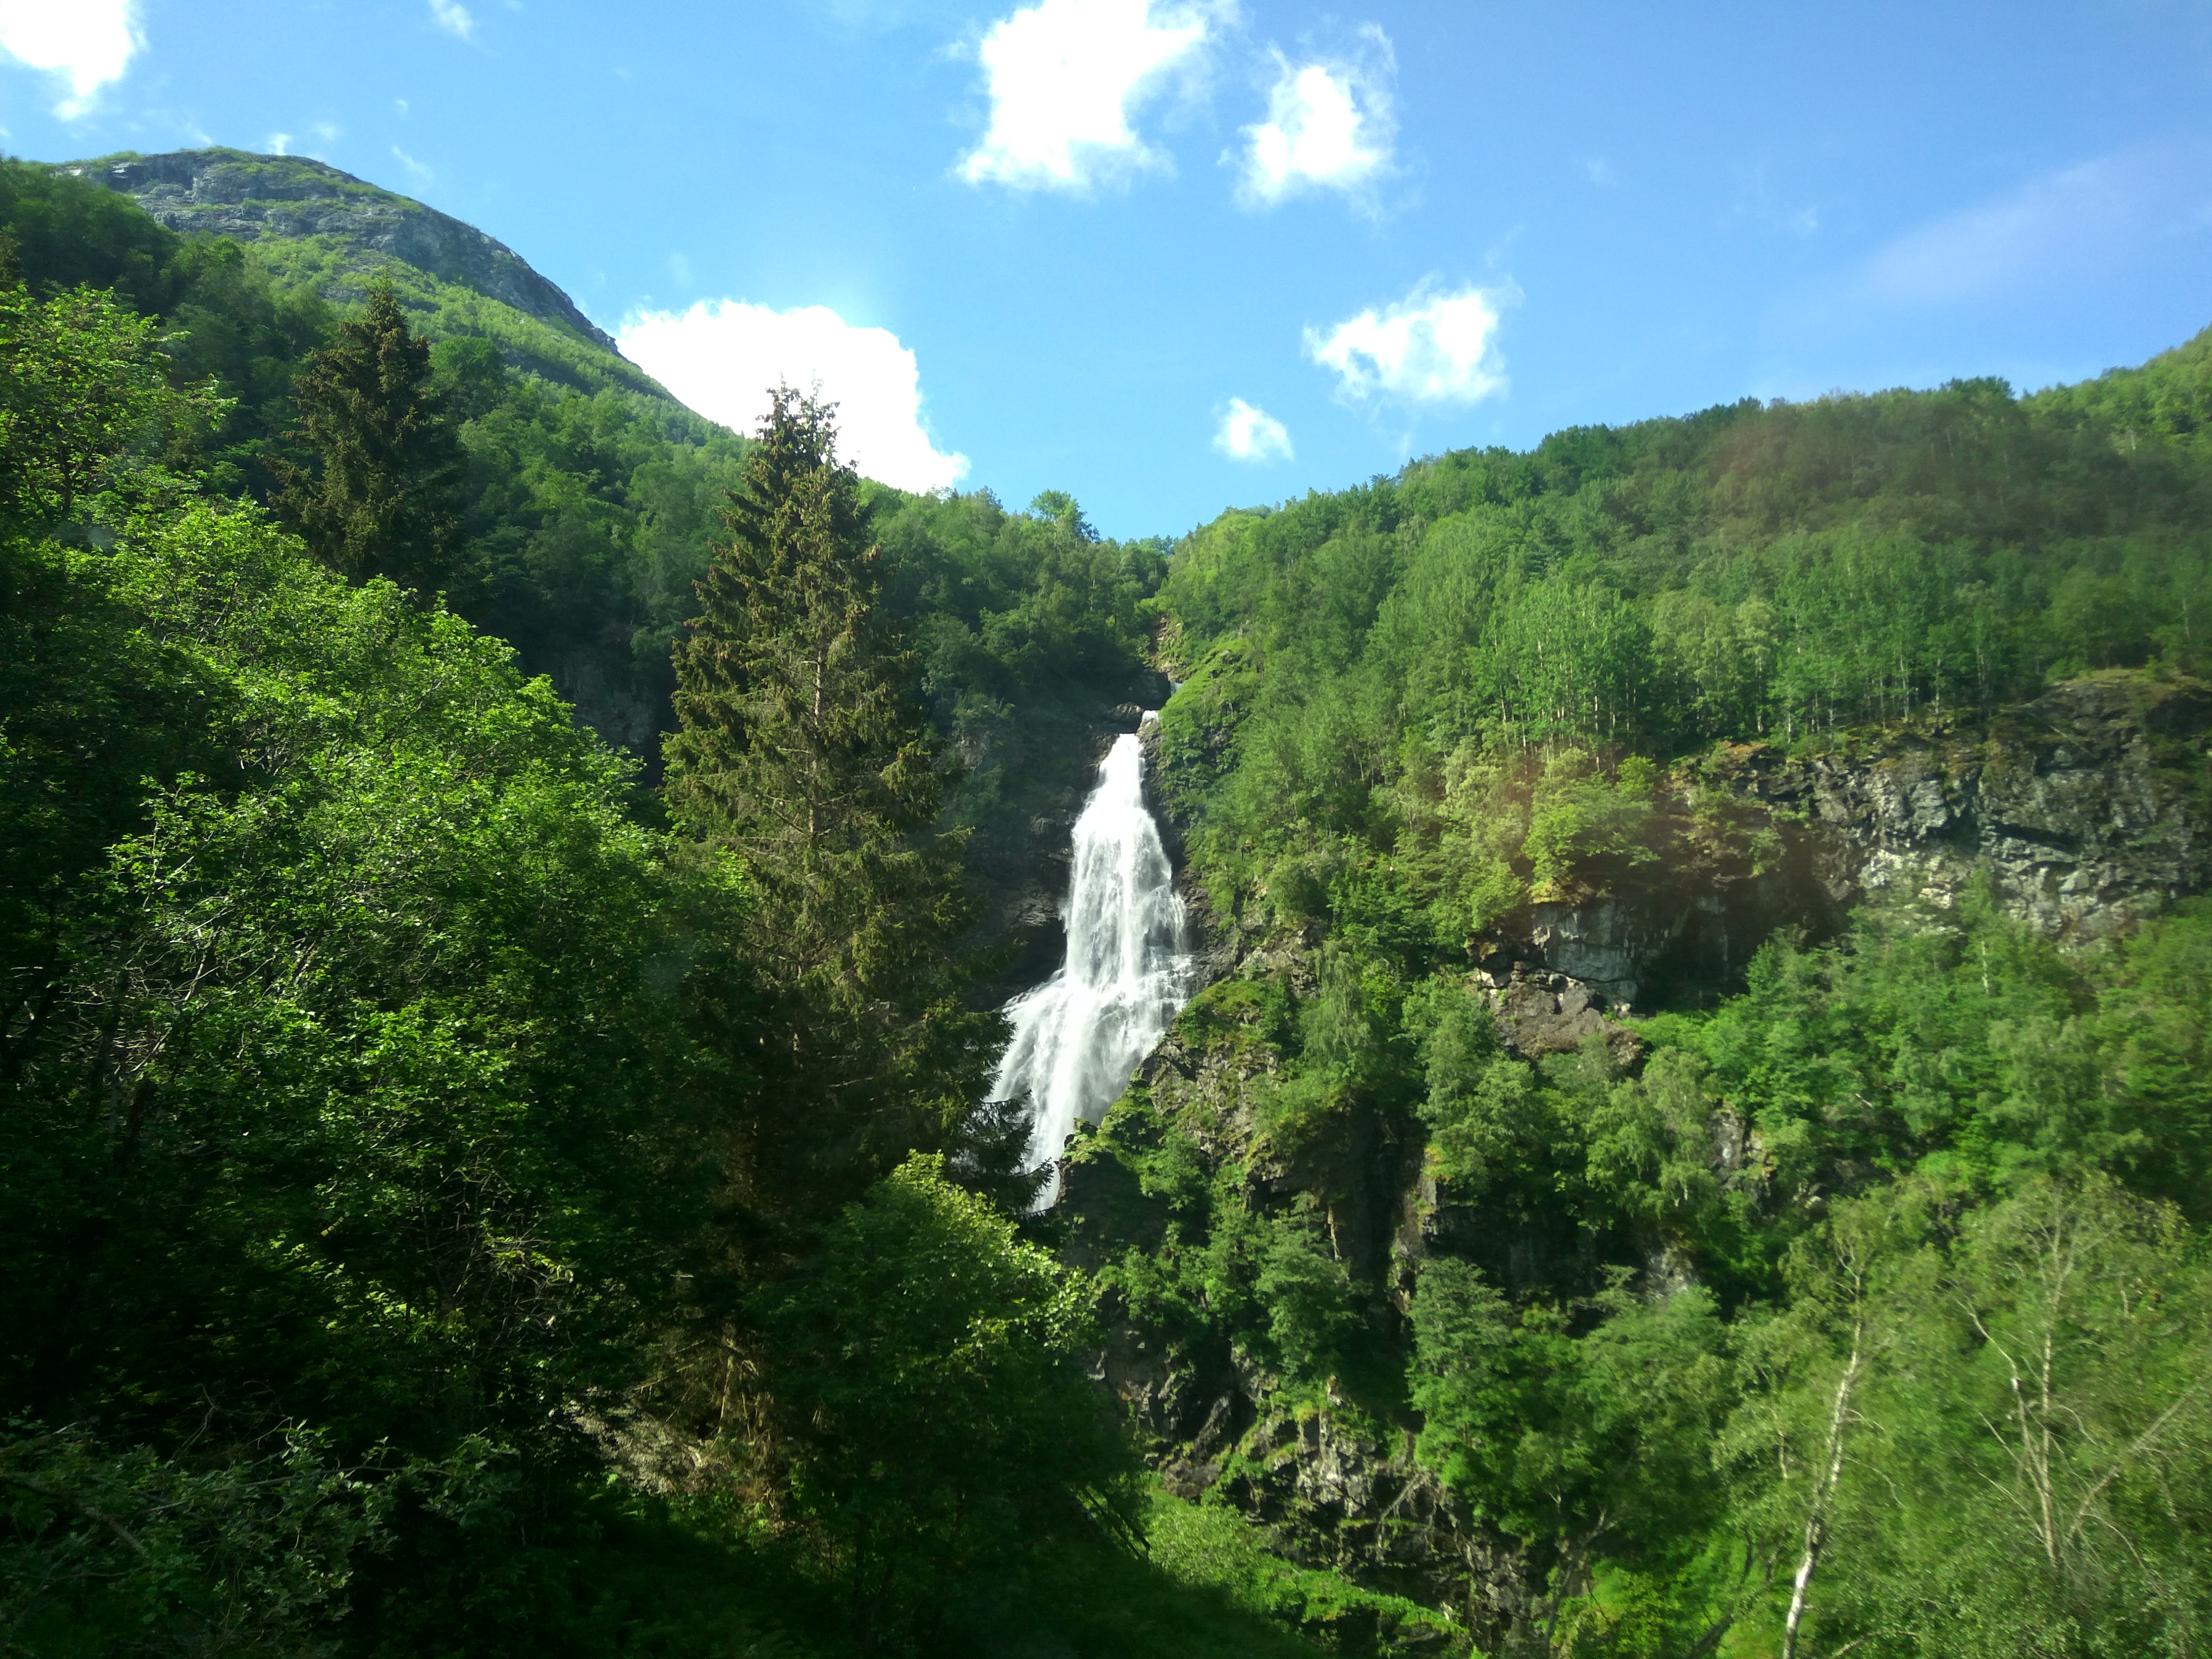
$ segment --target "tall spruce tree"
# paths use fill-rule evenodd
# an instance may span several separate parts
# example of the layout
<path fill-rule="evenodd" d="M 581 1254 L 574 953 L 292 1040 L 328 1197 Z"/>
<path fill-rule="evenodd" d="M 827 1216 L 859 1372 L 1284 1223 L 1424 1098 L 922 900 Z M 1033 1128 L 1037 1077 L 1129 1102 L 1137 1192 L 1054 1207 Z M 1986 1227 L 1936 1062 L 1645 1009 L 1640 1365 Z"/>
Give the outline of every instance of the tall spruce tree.
<path fill-rule="evenodd" d="M 933 833 L 945 788 L 912 689 L 917 664 L 879 605 L 884 561 L 866 537 L 856 473 L 836 457 L 835 407 L 780 386 L 723 514 L 729 537 L 698 589 L 702 610 L 675 650 L 677 732 L 667 743 L 669 799 L 680 823 L 741 858 L 753 893 L 753 953 L 775 969 L 784 992 L 791 1080 L 817 1109 L 791 1117 L 787 1152 L 823 1173 L 859 1179 L 879 1171 L 910 1147 L 953 1140 L 988 1083 L 998 1022 L 962 1006 L 973 971 L 952 948 L 976 914 L 963 890 L 959 854 L 964 835 Z"/>
<path fill-rule="evenodd" d="M 452 586 L 458 571 L 460 540 L 459 491 L 465 461 L 441 395 L 432 386 L 429 343 L 412 331 L 391 286 L 373 288 L 362 314 L 343 324 L 335 343 L 313 356 L 293 392 L 299 427 L 291 435 L 308 447 L 316 459 L 312 469 L 274 459 L 280 484 L 270 503 L 324 562 L 356 581 L 382 574 L 426 595 Z"/>

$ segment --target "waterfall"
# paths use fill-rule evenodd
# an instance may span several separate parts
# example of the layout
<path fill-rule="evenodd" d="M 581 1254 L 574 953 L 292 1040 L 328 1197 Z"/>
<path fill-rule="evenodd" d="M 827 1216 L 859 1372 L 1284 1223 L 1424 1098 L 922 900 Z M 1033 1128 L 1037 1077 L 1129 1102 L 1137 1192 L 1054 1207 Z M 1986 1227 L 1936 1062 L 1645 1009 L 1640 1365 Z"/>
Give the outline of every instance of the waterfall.
<path fill-rule="evenodd" d="M 1065 915 L 1066 963 L 1053 977 L 1006 1005 L 1014 1034 L 992 1089 L 994 1099 L 1029 1098 L 1033 1114 L 1030 1152 L 1031 1167 L 1055 1161 L 1079 1119 L 1098 1121 L 1190 994 L 1195 966 L 1188 951 L 1184 908 L 1155 823 L 1142 798 L 1143 754 L 1136 734 L 1118 737 L 1099 768 L 1098 782 L 1073 828 L 1073 878 Z M 1057 1179 L 1039 1199 L 1048 1204 L 1057 1195 Z"/>

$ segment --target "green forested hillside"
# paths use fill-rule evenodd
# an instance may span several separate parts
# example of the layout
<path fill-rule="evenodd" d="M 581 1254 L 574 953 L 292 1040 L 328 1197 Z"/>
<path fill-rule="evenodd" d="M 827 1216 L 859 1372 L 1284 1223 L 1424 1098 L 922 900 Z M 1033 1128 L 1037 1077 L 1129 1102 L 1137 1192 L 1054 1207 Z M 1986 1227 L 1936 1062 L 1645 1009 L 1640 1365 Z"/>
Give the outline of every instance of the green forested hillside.
<path fill-rule="evenodd" d="M 1260 514 L 1225 515 L 1184 543 L 1164 602 L 1182 656 L 1208 688 L 1177 709 L 1188 732 L 1213 699 L 1246 706 L 1238 786 L 1263 805 L 1287 788 L 1296 817 L 1352 828 L 1376 784 L 1407 766 L 1434 768 L 1459 744 L 1522 751 L 1564 738 L 1599 740 L 1665 757 L 1718 738 L 1780 738 L 1958 710 L 1985 714 L 2072 672 L 2152 662 L 2192 672 L 2205 650 L 2207 472 L 2188 412 L 2208 397 L 2209 338 L 2142 369 L 2022 400 L 1996 381 L 1771 408 L 1747 404 L 1680 420 L 1559 434 L 1528 455 L 1468 451 L 1413 465 L 1397 478 Z M 2155 408 L 2176 436 L 2130 413 Z"/>
<path fill-rule="evenodd" d="M 416 331 L 433 343 L 436 383 L 466 457 L 464 556 L 452 579 L 455 608 L 514 646 L 602 735 L 657 768 L 660 735 L 672 726 L 670 652 L 720 531 L 717 506 L 735 480 L 744 440 L 686 411 L 614 352 L 555 289 L 490 240 L 402 198 L 308 161 L 213 151 L 46 167 L 0 164 L 0 212 L 33 289 L 108 286 L 162 325 L 173 383 L 219 382 L 233 405 L 211 431 L 186 439 L 213 494 L 268 498 L 271 457 L 302 462 L 290 398 L 294 378 L 375 280 L 390 283 Z M 986 489 L 939 501 L 869 485 L 870 510 L 900 557 L 892 603 L 915 623 L 938 728 L 975 773 L 960 807 L 1001 860 L 1034 860 L 1025 826 L 1081 782 L 1088 764 L 1078 732 L 1144 684 L 1145 633 L 1133 608 L 1160 580 L 1165 544 L 1098 542 L 1066 498 L 1009 513 Z M 163 209 L 186 233 L 167 229 L 120 192 L 127 186 Z M 253 231 L 248 241 L 204 234 L 208 228 Z"/>
<path fill-rule="evenodd" d="M 2063 769 L 2074 711 L 2115 700 L 2166 856 L 2203 836 L 2209 468 L 2194 424 L 2211 381 L 2205 337 L 2143 368 L 2022 399 L 1989 381 L 1560 434 L 1533 452 L 1449 454 L 1360 489 L 1217 520 L 1179 544 L 1162 598 L 1164 645 L 1186 682 L 1164 712 L 1158 762 L 1215 932 L 1237 965 L 1188 1009 L 1159 1060 L 1078 1154 L 1073 1224 L 1126 1312 L 1121 1344 L 1157 1456 L 1312 1549 L 1340 1534 L 1291 1429 L 1317 1413 L 1379 1487 L 1346 1553 L 1376 1579 L 1463 1594 L 1482 1643 L 1567 1652 L 2183 1653 L 2202 1630 L 2212 1417 L 2197 1380 L 2212 1350 L 2200 1235 L 2212 1127 L 2200 1083 L 2212 917 L 2190 899 L 2124 938 L 2125 878 L 2068 908 L 2057 884 L 2095 824 L 2059 811 L 2004 821 L 2039 888 L 1991 866 L 1960 892 L 1894 880 L 1828 937 L 1843 835 L 1747 786 L 1792 773 L 1945 801 L 1938 815 L 2021 809 L 2037 768 Z M 1717 913 L 1826 844 L 1828 887 L 1732 969 L 1647 937 L 1686 886 Z M 1545 973 L 1562 939 L 1645 965 L 1629 990 Z M 1679 1012 L 1638 1022 L 1574 1012 L 1625 996 Z M 2078 923 L 2063 951 L 2030 923 L 2060 913 Z M 2145 880 L 2150 909 L 2201 883 Z M 1799 1570 L 1809 1574 L 1798 1632 L 1784 1636 Z"/>
<path fill-rule="evenodd" d="M 2188 1655 L 2212 1618 L 2212 1279 L 2204 1257 L 2212 950 L 2207 338 L 2101 380 L 2022 398 L 1987 381 L 1563 433 L 1531 453 L 1466 452 L 1156 543 L 1100 541 L 1070 498 L 905 497 L 837 465 L 833 414 L 793 395 L 741 439 L 627 380 L 589 335 L 437 274 L 286 231 L 242 243 L 169 230 L 89 178 L 8 162 L 0 184 L 0 1652 L 546 1655 Z M 1122 704 L 1153 697 L 1179 680 L 1147 742 L 1212 980 L 1068 1163 L 1062 1201 L 1031 1216 L 1020 1103 L 989 1103 L 1011 910 Z M 277 204 L 343 187 L 256 158 L 228 158 Z"/>
<path fill-rule="evenodd" d="M 777 879 L 808 866 L 744 845 L 712 808 L 666 832 L 636 775 L 489 635 L 380 576 L 349 585 L 251 503 L 212 496 L 185 465 L 222 407 L 207 389 L 173 387 L 156 325 L 83 288 L 46 296 L 3 291 L 5 745 L 0 751 L 4 1037 L 5 1437 L 0 1443 L 0 1641 L 21 1652 L 747 1653 L 1014 1648 L 1040 1628 L 1099 1650 L 1293 1650 L 1194 1563 L 1151 1566 L 1129 1545 L 1146 1506 L 1129 1449 L 1080 1374 L 1091 1295 L 980 1196 L 1010 1173 L 997 1121 L 977 1112 L 996 1021 L 945 995 L 979 965 L 957 951 L 957 897 L 904 924 L 934 963 L 839 957 L 789 979 L 783 966 L 822 927 L 769 903 Z M 862 825 L 836 846 L 848 870 L 897 853 Z M 921 721 L 919 688 L 891 678 L 881 695 Z M 1109 606 L 1078 635 L 1116 640 Z M 941 659 L 965 637 L 949 607 Z"/>

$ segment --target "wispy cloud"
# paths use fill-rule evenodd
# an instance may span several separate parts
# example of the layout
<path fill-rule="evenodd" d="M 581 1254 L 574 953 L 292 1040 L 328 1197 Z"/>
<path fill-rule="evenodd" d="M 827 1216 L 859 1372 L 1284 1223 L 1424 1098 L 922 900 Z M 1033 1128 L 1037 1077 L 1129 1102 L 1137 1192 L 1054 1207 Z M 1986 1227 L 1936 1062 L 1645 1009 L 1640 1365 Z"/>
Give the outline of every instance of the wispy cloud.
<path fill-rule="evenodd" d="M 842 451 L 863 474 L 900 488 L 921 492 L 951 487 L 968 473 L 966 456 L 939 452 L 922 420 L 916 355 L 887 329 L 853 325 L 828 307 L 814 306 L 784 311 L 724 299 L 700 302 L 681 313 L 648 312 L 635 315 L 618 331 L 623 351 L 696 411 L 741 432 L 751 429 L 767 411 L 769 390 L 781 383 L 804 388 L 818 384 L 824 397 L 838 404 Z"/>
<path fill-rule="evenodd" d="M 1366 191 L 1389 168 L 1395 128 L 1392 91 L 1396 70 L 1391 43 L 1379 27 L 1370 24 L 1359 30 L 1354 53 L 1334 59 L 1295 64 L 1278 51 L 1273 54 L 1279 74 L 1270 93 L 1267 120 L 1243 129 L 1244 144 L 1240 196 L 1247 205 L 1271 206 L 1307 189 L 1332 189 L 1354 194 Z"/>
<path fill-rule="evenodd" d="M 1294 453 L 1288 430 L 1282 422 L 1240 398 L 1232 398 L 1221 416 L 1213 442 L 1216 449 L 1234 459 L 1255 465 L 1293 459 Z"/>
<path fill-rule="evenodd" d="M 1042 0 L 994 23 L 977 47 L 993 109 L 983 141 L 959 163 L 959 175 L 970 183 L 1081 192 L 1164 161 L 1132 126 L 1132 113 L 1159 89 L 1170 71 L 1190 64 L 1212 35 L 1218 5 L 1173 9 L 1146 0 Z"/>
<path fill-rule="evenodd" d="M 1503 393 L 1508 386 L 1495 338 L 1503 307 L 1514 297 L 1512 291 L 1468 287 L 1445 293 L 1425 283 L 1400 301 L 1367 309 L 1326 331 L 1307 328 L 1304 349 L 1310 360 L 1338 374 L 1338 396 L 1351 400 L 1387 399 L 1413 405 L 1467 404 Z"/>
<path fill-rule="evenodd" d="M 1741 175 L 1735 213 L 1737 217 L 1762 224 L 1771 231 L 1805 240 L 1819 234 L 1823 223 L 1818 204 L 1805 202 L 1774 183 L 1770 167 L 1762 161 L 1746 169 Z"/>
<path fill-rule="evenodd" d="M 280 156 L 289 155 L 294 138 L 293 134 L 280 131 L 270 133 L 264 141 L 265 149 L 269 153 Z"/>
<path fill-rule="evenodd" d="M 1868 260 L 1857 283 L 1864 298 L 1918 307 L 1966 301 L 2071 275 L 2099 264 L 2127 264 L 2148 241 L 2212 227 L 2212 146 L 2151 145 L 2110 155 L 2035 178 L 2004 193 L 1934 221 L 1893 240 Z"/>
<path fill-rule="evenodd" d="M 0 3 L 0 49 L 27 66 L 49 73 L 64 82 L 67 91 L 54 106 L 56 115 L 70 121 L 88 113 L 100 88 L 122 76 L 131 58 L 144 46 L 132 0 L 6 0 Z"/>
<path fill-rule="evenodd" d="M 471 13 L 457 0 L 428 0 L 430 12 L 436 25 L 464 41 L 472 39 L 476 21 Z"/>
<path fill-rule="evenodd" d="M 435 175 L 433 169 L 421 162 L 395 144 L 392 148 L 392 153 L 405 169 L 415 184 L 418 185 L 428 185 L 434 181 Z"/>

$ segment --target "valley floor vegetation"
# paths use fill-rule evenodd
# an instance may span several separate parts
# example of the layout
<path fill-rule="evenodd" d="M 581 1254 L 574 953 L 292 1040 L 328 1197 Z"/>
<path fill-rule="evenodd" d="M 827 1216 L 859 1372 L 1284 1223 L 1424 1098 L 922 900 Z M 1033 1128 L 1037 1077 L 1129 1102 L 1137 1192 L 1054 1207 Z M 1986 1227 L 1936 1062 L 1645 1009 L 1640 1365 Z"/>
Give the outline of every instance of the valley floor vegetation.
<path fill-rule="evenodd" d="M 2138 370 L 2023 398 L 1996 382 L 1701 415 L 1426 460 L 1362 488 L 1224 516 L 1175 544 L 1101 540 L 1069 497 L 902 496 L 838 463 L 832 411 L 789 392 L 741 440 L 630 384 L 549 379 L 404 273 L 338 307 L 285 255 L 173 235 L 99 186 L 12 161 L 0 179 L 0 1653 L 40 1655 L 1118 1655 L 2189 1656 L 2212 1642 L 2211 903 L 2185 896 L 2098 943 L 2054 943 L 1984 881 L 1945 909 L 1898 895 L 1825 932 L 1784 929 L 1729 978 L 1655 978 L 1639 1017 L 1537 1060 L 1513 1049 L 1478 976 L 1512 916 L 1774 856 L 1790 824 L 1729 793 L 1717 759 L 1971 732 L 2053 685 L 2098 675 L 2147 708 L 2187 703 L 2212 650 L 2212 336 Z M 1074 1149 L 1070 1189 L 1121 1192 L 1113 1213 L 1032 1218 L 1019 1103 L 981 1103 L 1004 1035 L 975 883 L 1086 765 L 1085 733 L 1163 666 L 1184 683 L 1162 714 L 1156 775 L 1222 970 L 1170 1035 L 1180 1069 L 1152 1069 Z M 1394 1574 L 1269 1506 L 1286 1425 L 1376 1446 L 1468 1545 L 1456 1559 Z M 1229 1377 L 1249 1419 L 1194 1440 L 1094 1380 L 1135 1347 L 1170 1381 Z M 2154 757 L 2158 786 L 2203 823 L 2203 740 L 2185 732 Z M 1198 1462 L 1205 1495 L 1170 1496 L 1153 1469 Z"/>

